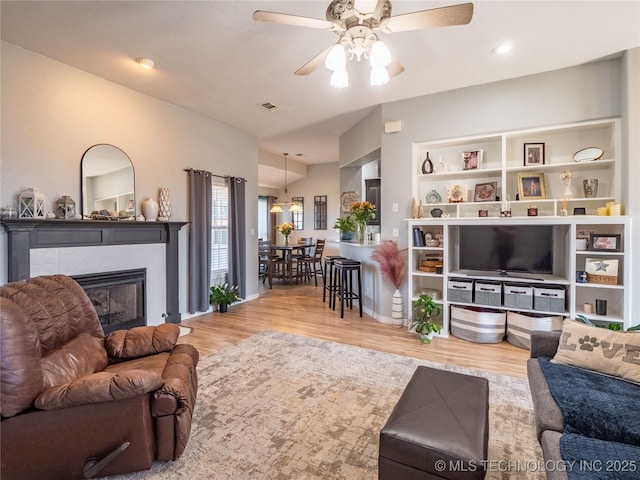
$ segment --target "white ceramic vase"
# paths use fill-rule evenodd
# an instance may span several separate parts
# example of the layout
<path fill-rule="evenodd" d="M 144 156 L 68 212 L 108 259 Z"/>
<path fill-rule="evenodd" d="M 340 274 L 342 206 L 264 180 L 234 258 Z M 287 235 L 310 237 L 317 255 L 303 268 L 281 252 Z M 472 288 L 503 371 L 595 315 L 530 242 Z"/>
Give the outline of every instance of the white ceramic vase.
<path fill-rule="evenodd" d="M 392 300 L 392 324 L 395 326 L 401 326 L 403 322 L 403 313 L 402 296 L 399 290 L 400 289 L 396 289 L 393 295 Z"/>
<path fill-rule="evenodd" d="M 147 196 L 142 203 L 142 212 L 147 222 L 148 221 L 156 221 L 158 215 L 159 207 L 158 202 L 153 199 Z"/>

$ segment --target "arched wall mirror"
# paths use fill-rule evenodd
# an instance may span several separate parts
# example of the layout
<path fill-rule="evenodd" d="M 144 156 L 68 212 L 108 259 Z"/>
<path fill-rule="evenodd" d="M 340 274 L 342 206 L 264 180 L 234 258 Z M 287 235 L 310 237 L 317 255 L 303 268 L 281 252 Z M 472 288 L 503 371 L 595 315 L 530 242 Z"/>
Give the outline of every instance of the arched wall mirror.
<path fill-rule="evenodd" d="M 108 211 L 110 216 L 126 217 L 136 215 L 134 170 L 131 160 L 121 149 L 109 144 L 98 144 L 88 149 L 81 159 L 82 214 L 87 216 L 94 212 Z"/>

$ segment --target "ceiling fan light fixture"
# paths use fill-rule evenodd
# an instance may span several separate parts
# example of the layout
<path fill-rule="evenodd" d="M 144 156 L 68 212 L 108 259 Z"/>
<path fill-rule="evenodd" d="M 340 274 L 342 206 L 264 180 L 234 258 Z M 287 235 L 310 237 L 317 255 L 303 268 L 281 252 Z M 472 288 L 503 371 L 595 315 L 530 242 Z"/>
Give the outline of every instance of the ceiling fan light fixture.
<path fill-rule="evenodd" d="M 334 72 L 346 69 L 346 54 L 344 49 L 341 44 L 336 44 L 330 50 L 325 61 L 325 67 Z"/>
<path fill-rule="evenodd" d="M 391 54 L 387 46 L 380 40 L 378 40 L 373 43 L 369 56 L 370 58 L 370 65 L 375 68 L 376 67 L 387 67 L 391 62 Z"/>
<path fill-rule="evenodd" d="M 378 67 L 372 67 L 370 77 L 370 86 L 380 86 L 384 85 L 388 82 L 390 77 L 386 67 L 382 66 Z"/>
<path fill-rule="evenodd" d="M 344 88 L 348 87 L 349 83 L 348 74 L 345 68 L 342 70 L 333 71 L 330 82 L 330 85 L 335 88 Z"/>

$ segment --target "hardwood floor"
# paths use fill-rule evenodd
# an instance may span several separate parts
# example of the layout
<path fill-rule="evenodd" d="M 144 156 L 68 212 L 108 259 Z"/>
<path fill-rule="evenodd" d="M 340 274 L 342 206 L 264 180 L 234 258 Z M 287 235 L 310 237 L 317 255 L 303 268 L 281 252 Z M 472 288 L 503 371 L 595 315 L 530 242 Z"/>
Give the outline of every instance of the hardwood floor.
<path fill-rule="evenodd" d="M 261 288 L 259 299 L 230 306 L 227 313 L 209 313 L 183 321 L 181 325 L 193 329 L 190 334 L 179 339 L 179 343 L 192 343 L 203 356 L 227 346 L 231 345 L 262 331 L 269 330 L 312 337 L 381 351 L 467 367 L 480 369 L 522 378 L 526 377 L 526 362 L 530 352 L 513 346 L 505 341 L 499 344 L 480 344 L 464 341 L 452 336 L 445 338 L 434 338 L 431 344 L 424 345 L 419 342 L 414 334 L 408 334 L 405 327 L 395 327 L 381 323 L 366 315 L 360 318 L 356 309 L 345 312 L 345 319 L 340 318 L 339 307 L 334 313 L 322 299 L 321 280 L 319 286 L 299 285 L 290 286 L 274 284 L 272 290 Z"/>

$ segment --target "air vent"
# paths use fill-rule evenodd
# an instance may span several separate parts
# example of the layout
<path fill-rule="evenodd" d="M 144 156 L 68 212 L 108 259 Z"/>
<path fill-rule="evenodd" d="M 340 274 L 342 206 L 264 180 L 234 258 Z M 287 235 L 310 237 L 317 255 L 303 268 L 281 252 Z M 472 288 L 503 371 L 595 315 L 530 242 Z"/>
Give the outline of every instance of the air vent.
<path fill-rule="evenodd" d="M 279 107 L 269 102 L 264 103 L 260 104 L 260 107 L 266 110 L 270 111 L 274 111 L 279 110 Z"/>

